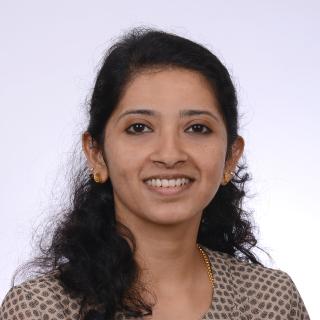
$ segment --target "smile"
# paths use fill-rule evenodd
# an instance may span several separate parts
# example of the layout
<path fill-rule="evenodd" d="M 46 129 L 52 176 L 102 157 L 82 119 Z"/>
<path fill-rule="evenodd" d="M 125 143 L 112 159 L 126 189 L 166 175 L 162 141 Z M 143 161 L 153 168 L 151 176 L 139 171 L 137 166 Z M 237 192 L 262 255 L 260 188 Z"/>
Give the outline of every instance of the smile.
<path fill-rule="evenodd" d="M 174 195 L 178 194 L 187 189 L 191 186 L 193 180 L 186 178 L 179 178 L 177 179 L 149 179 L 145 181 L 146 186 L 147 185 L 148 189 L 162 195 Z"/>
<path fill-rule="evenodd" d="M 146 183 L 154 187 L 161 187 L 165 188 L 172 187 L 178 187 L 187 184 L 191 182 L 191 180 L 187 178 L 179 178 L 177 179 L 150 179 L 146 180 Z"/>

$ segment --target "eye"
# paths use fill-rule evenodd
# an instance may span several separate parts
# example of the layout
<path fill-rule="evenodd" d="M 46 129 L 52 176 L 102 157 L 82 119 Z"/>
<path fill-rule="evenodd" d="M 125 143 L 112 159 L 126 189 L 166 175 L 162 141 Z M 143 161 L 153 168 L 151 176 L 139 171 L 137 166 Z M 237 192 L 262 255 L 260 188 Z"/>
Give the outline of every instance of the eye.
<path fill-rule="evenodd" d="M 206 126 L 201 124 L 193 124 L 193 125 L 189 127 L 187 131 L 190 130 L 191 127 L 192 129 L 191 133 L 208 134 L 212 132 L 213 131 Z"/>
<path fill-rule="evenodd" d="M 148 126 L 142 123 L 135 123 L 131 125 L 125 130 L 128 134 L 139 134 L 147 132 L 150 132 L 151 130 Z M 148 131 L 144 130 L 147 128 L 150 130 Z"/>

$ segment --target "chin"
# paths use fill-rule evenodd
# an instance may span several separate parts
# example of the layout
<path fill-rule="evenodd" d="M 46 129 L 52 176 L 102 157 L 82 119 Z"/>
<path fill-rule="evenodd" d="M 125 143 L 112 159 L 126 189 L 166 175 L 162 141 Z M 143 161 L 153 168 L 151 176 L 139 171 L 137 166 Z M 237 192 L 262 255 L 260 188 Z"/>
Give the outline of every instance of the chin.
<path fill-rule="evenodd" d="M 154 213 L 147 216 L 143 216 L 145 217 L 143 218 L 151 223 L 160 225 L 165 226 L 175 225 L 183 223 L 194 218 L 195 214 L 186 214 L 186 211 L 182 212 L 184 213 L 174 212 L 174 213 L 166 211 L 165 213 L 158 213 L 156 214 Z"/>

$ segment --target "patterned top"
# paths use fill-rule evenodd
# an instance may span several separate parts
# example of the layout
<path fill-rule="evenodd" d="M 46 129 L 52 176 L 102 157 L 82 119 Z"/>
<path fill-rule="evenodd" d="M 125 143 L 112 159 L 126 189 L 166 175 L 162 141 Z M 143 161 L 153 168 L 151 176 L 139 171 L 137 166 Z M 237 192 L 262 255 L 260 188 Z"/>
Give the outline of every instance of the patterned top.
<path fill-rule="evenodd" d="M 290 277 L 284 272 L 242 261 L 227 254 L 210 250 L 206 247 L 202 247 L 208 254 L 215 277 L 215 287 L 211 306 L 201 320 L 218 319 L 269 319 L 280 320 L 284 319 L 297 320 L 310 320 L 307 311 L 296 287 Z M 81 299 L 67 294 L 56 276 L 56 271 L 32 279 L 10 289 L 5 298 L 0 309 L 0 320 L 60 320 L 71 320 L 82 319 L 79 312 Z M 115 318 L 119 320 L 130 319 L 118 312 Z"/>

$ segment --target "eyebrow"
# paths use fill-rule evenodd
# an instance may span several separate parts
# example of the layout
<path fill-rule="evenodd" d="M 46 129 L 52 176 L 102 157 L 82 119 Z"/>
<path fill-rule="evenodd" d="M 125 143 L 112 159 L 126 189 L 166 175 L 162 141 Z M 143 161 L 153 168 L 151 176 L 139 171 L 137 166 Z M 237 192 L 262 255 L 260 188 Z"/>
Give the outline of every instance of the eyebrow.
<path fill-rule="evenodd" d="M 187 110 L 181 110 L 180 113 L 180 118 L 189 117 L 197 115 L 207 115 L 213 118 L 217 121 L 218 121 L 218 118 L 214 114 L 209 111 L 205 110 L 189 109 L 185 109 Z M 158 116 L 161 114 L 158 112 L 153 110 L 147 109 L 133 109 L 135 110 L 130 110 L 126 111 L 119 116 L 117 121 L 118 121 L 123 117 L 127 115 L 134 114 L 144 115 L 151 116 Z"/>

